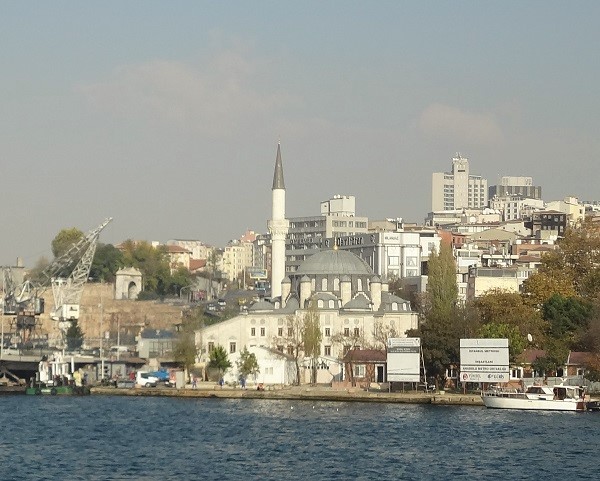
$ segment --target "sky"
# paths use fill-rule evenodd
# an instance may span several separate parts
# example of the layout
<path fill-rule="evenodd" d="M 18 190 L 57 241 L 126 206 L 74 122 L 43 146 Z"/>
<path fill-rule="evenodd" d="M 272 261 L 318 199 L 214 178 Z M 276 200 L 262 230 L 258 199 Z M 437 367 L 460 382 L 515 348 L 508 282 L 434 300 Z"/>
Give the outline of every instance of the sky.
<path fill-rule="evenodd" d="M 573 195 L 582 200 L 597 200 L 600 169 L 600 29 L 600 2 L 594 1 L 412 1 L 192 1 L 16 2 L 0 0 L 0 194 L 1 208 L 0 265 L 14 264 L 18 256 L 31 268 L 41 257 L 52 258 L 50 242 L 61 229 L 75 227 L 87 233 L 109 216 L 114 219 L 101 234 L 101 242 L 114 244 L 130 239 L 166 242 L 170 239 L 195 239 L 221 247 L 248 229 L 265 233 L 271 207 L 271 187 L 277 144 L 281 141 L 288 217 L 319 215 L 321 202 L 337 194 L 356 196 L 356 214 L 374 219 L 403 217 L 407 222 L 422 222 L 431 208 L 431 172 L 449 171 L 456 152 L 469 159 L 472 174 L 484 176 L 492 186 L 502 176 L 531 176 L 547 201 Z"/>

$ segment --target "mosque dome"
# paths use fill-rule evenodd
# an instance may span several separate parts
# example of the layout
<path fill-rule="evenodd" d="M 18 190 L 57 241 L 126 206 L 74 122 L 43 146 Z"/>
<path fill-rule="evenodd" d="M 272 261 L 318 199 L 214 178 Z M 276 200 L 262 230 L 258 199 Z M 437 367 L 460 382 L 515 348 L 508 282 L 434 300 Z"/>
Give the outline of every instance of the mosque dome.
<path fill-rule="evenodd" d="M 298 276 L 306 275 L 310 277 L 317 275 L 336 275 L 340 276 L 344 275 L 355 276 L 373 276 L 373 272 L 369 265 L 363 260 L 354 254 L 350 252 L 342 250 L 326 250 L 314 254 L 307 258 L 298 268 L 295 274 Z"/>

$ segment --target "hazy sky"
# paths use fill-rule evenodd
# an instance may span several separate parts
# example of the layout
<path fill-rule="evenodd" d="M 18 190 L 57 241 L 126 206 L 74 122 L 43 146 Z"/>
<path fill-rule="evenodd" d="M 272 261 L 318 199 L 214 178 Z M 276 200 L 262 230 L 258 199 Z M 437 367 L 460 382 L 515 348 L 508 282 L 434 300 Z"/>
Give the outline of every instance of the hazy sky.
<path fill-rule="evenodd" d="M 200 1 L 0 2 L 0 109 L 1 209 L 0 263 L 13 263 L 18 255 L 31 267 L 40 256 L 51 257 L 50 241 L 65 226 L 88 231 L 109 216 L 115 217 L 100 239 L 115 244 L 128 238 L 165 241 L 171 238 L 197 239 L 220 246 L 249 229 L 266 232 L 277 141 L 281 139 L 289 216 L 319 215 L 319 203 L 335 194 L 356 195 L 357 214 L 371 218 L 398 217 L 421 222 L 431 207 L 431 172 L 448 170 L 455 151 L 469 158 L 473 174 L 485 176 L 493 185 L 501 175 L 531 175 L 548 201 L 574 195 L 584 200 L 599 198 L 600 148 L 600 1 L 407 2 L 395 1 L 256 1 L 204 2 Z"/>

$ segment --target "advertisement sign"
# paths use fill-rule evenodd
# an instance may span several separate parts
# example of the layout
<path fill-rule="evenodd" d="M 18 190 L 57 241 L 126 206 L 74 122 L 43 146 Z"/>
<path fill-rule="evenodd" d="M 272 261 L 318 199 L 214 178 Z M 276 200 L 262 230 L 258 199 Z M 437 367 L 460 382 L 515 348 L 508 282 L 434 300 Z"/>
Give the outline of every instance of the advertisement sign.
<path fill-rule="evenodd" d="M 387 344 L 387 379 L 391 382 L 420 382 L 420 344 L 420 338 L 389 338 Z"/>
<path fill-rule="evenodd" d="M 509 381 L 509 358 L 508 339 L 460 339 L 460 381 L 465 382 L 489 382 L 493 383 Z"/>

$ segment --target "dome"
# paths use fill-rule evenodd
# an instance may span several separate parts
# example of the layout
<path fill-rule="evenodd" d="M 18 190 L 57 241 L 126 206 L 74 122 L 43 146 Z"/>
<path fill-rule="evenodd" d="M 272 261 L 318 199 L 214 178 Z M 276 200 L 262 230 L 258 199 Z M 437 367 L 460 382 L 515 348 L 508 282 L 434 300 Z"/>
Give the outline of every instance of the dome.
<path fill-rule="evenodd" d="M 305 275 L 311 276 L 318 275 L 326 275 L 330 274 L 337 275 L 361 275 L 373 276 L 373 271 L 366 262 L 350 252 L 342 250 L 326 250 L 314 254 L 307 258 L 298 268 L 296 274 L 300 276 Z"/>

